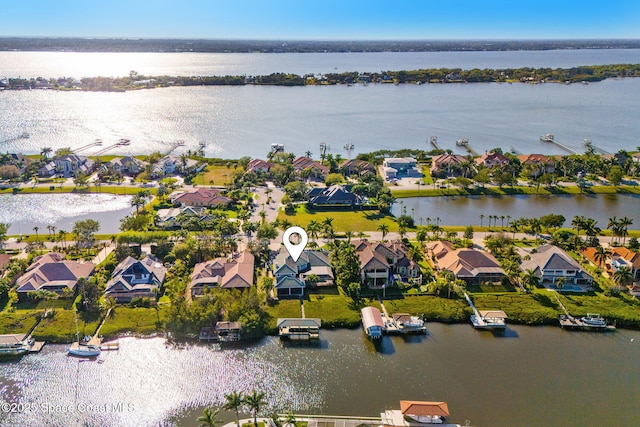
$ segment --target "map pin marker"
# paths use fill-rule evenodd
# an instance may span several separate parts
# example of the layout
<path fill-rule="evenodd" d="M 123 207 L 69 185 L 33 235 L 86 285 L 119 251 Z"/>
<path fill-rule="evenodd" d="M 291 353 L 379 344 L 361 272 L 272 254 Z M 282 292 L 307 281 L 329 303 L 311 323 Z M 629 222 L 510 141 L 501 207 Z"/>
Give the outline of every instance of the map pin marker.
<path fill-rule="evenodd" d="M 306 246 L 308 242 L 308 238 L 307 234 L 303 228 L 297 226 L 289 227 L 284 233 L 283 237 L 283 241 L 284 245 L 289 253 L 294 262 L 296 262 L 302 253 Z M 297 234 L 300 236 L 300 240 L 298 244 L 295 244 L 290 241 L 290 236 L 293 234 Z"/>

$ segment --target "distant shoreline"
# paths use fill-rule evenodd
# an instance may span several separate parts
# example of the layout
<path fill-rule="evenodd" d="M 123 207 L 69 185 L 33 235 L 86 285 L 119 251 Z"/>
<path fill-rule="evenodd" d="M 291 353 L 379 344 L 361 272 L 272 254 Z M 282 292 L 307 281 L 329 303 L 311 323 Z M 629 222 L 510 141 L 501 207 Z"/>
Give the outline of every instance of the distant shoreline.
<path fill-rule="evenodd" d="M 317 53 L 342 52 L 423 52 L 470 51 L 496 51 L 586 49 L 640 49 L 640 39 L 605 39 L 511 40 L 330 40 L 235 40 L 213 39 L 156 39 L 134 38 L 76 38 L 54 37 L 0 37 L 0 51 L 45 51 L 102 52 L 154 52 L 159 53 L 186 52 L 233 53 Z"/>

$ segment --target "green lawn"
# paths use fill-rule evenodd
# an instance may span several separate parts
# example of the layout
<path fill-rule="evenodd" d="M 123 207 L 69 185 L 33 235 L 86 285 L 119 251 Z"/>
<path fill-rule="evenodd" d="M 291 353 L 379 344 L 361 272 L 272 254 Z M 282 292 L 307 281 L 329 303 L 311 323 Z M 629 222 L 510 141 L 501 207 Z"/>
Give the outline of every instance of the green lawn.
<path fill-rule="evenodd" d="M 580 194 L 580 189 L 576 186 L 562 187 L 554 187 L 548 188 L 541 186 L 539 188 L 526 186 L 515 186 L 475 188 L 463 189 L 456 187 L 452 187 L 444 189 L 436 188 L 435 190 L 433 186 L 417 190 L 409 190 L 398 187 L 390 187 L 393 195 L 397 198 L 420 197 L 454 196 L 477 195 L 518 195 L 522 194 L 535 195 L 568 194 Z M 626 194 L 640 194 L 640 188 L 632 186 L 594 186 L 586 189 L 583 194 L 613 194 L 617 193 Z"/>
<path fill-rule="evenodd" d="M 338 232 L 351 231 L 356 233 L 360 231 L 373 231 L 377 230 L 380 224 L 384 223 L 388 225 L 390 231 L 398 231 L 398 226 L 393 216 L 382 214 L 378 210 L 358 211 L 351 211 L 347 210 L 335 211 L 309 211 L 305 205 L 298 205 L 294 215 L 287 215 L 284 211 L 280 211 L 278 215 L 279 220 L 285 219 L 295 225 L 305 227 L 313 220 L 320 223 L 327 218 L 334 218 L 333 224 L 334 230 Z"/>
<path fill-rule="evenodd" d="M 234 168 L 232 167 L 228 168 L 225 166 L 208 165 L 204 171 L 195 176 L 193 183 L 202 186 L 210 186 L 212 180 L 214 186 L 223 186 L 231 181 L 232 174 L 236 171 L 242 171 L 242 168 L 238 167 Z"/>

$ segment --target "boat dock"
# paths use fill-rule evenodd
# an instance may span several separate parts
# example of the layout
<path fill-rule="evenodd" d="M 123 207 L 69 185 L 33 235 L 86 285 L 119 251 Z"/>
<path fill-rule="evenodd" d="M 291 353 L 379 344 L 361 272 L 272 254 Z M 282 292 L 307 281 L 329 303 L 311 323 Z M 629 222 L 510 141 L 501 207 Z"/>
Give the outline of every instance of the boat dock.
<path fill-rule="evenodd" d="M 551 143 L 570 153 L 571 154 L 581 154 L 576 151 L 557 141 L 554 136 L 553 134 L 548 134 L 541 136 L 540 139 L 542 142 Z"/>
<path fill-rule="evenodd" d="M 443 151 L 441 147 L 438 145 L 437 138 L 438 140 L 437 136 L 431 136 L 430 139 L 430 143 L 431 145 L 434 149 Z"/>
<path fill-rule="evenodd" d="M 463 139 L 459 139 L 456 141 L 456 145 L 459 146 L 464 147 L 467 152 L 468 153 L 476 157 L 480 155 L 480 154 L 469 145 L 469 141 L 468 138 L 461 138 Z"/>
<path fill-rule="evenodd" d="M 571 315 L 560 300 L 556 293 L 556 299 L 559 305 L 565 314 L 559 316 L 559 323 L 561 328 L 571 330 L 606 332 L 611 332 L 616 330 L 616 326 L 607 322 L 607 321 L 598 314 L 589 314 L 585 317 L 577 318 Z"/>
<path fill-rule="evenodd" d="M 321 319 L 317 318 L 278 318 L 277 322 L 277 326 L 280 338 L 298 341 L 303 340 L 315 340 L 319 339 L 319 336 L 321 324 Z"/>
<path fill-rule="evenodd" d="M 592 149 L 593 151 L 594 152 L 602 155 L 611 154 L 611 153 L 607 151 L 592 144 L 592 141 L 589 139 L 585 139 L 583 143 L 583 145 L 588 149 L 586 150 Z"/>
<path fill-rule="evenodd" d="M 426 326 L 424 326 L 424 322 L 419 316 L 413 316 L 408 313 L 396 313 L 390 316 L 382 300 L 380 300 L 380 304 L 382 311 L 383 329 L 383 333 L 391 335 L 410 334 L 426 334 Z"/>
<path fill-rule="evenodd" d="M 501 310 L 484 310 L 478 311 L 466 291 L 463 291 L 464 296 L 474 313 L 470 318 L 472 324 L 475 329 L 505 329 L 506 325 L 505 320 L 508 316 Z"/>

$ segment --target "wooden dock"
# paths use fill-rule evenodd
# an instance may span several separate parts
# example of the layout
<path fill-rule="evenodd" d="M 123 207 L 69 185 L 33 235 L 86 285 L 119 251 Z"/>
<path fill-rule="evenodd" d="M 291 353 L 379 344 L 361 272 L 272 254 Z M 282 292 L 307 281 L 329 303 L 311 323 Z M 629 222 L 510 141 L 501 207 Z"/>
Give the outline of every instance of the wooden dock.
<path fill-rule="evenodd" d="M 547 134 L 542 136 L 541 135 L 540 139 L 542 142 L 551 143 L 570 153 L 571 154 L 581 154 L 574 150 L 561 143 L 556 140 L 553 134 Z"/>
<path fill-rule="evenodd" d="M 44 347 L 45 343 L 44 341 L 34 341 L 33 345 L 29 348 L 29 353 L 39 353 L 42 349 Z"/>
<path fill-rule="evenodd" d="M 475 313 L 470 318 L 472 324 L 475 329 L 506 329 L 506 324 L 505 320 L 508 316 L 501 310 L 486 310 L 478 311 L 466 291 L 463 290 L 463 294 L 467 302 L 473 311 Z"/>
<path fill-rule="evenodd" d="M 605 322 L 602 324 L 587 323 L 581 318 L 577 318 L 571 315 L 561 301 L 557 294 L 555 294 L 556 300 L 565 314 L 559 316 L 559 323 L 561 328 L 571 330 L 591 331 L 598 332 L 611 332 L 616 330 L 616 326 Z"/>

